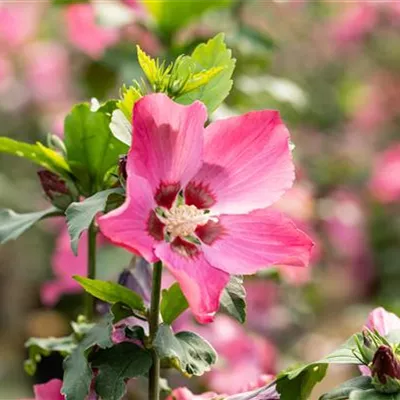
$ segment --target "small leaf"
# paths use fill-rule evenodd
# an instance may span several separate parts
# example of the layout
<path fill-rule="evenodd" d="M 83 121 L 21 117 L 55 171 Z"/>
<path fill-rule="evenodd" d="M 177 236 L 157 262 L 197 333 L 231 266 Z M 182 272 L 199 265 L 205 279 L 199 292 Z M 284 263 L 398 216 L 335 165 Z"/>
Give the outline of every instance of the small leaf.
<path fill-rule="evenodd" d="M 356 390 L 361 390 L 374 389 L 371 382 L 371 378 L 367 376 L 359 376 L 348 381 L 344 383 L 330 392 L 320 397 L 320 400 L 344 400 L 349 399 L 350 393 Z"/>
<path fill-rule="evenodd" d="M 132 123 L 128 121 L 125 115 L 120 109 L 113 111 L 111 120 L 110 124 L 110 128 L 115 138 L 116 138 L 120 141 L 130 147 L 132 140 Z"/>
<path fill-rule="evenodd" d="M 246 319 L 246 304 L 245 299 L 246 293 L 245 289 L 243 285 L 243 277 L 239 276 L 232 276 L 230 281 L 224 290 L 221 297 L 220 306 L 220 310 L 225 313 L 231 316 L 238 321 L 243 324 Z"/>
<path fill-rule="evenodd" d="M 132 122 L 134 104 L 143 96 L 139 89 L 133 86 L 128 86 L 130 87 L 123 86 L 121 90 L 121 100 L 118 101 L 116 105 L 124 114 L 126 118 L 131 125 Z"/>
<path fill-rule="evenodd" d="M 152 358 L 150 353 L 146 350 L 132 343 L 120 343 L 107 350 L 98 351 L 92 365 L 99 370 L 95 380 L 95 388 L 96 392 L 101 398 L 109 400 L 120 400 L 124 395 L 126 391 L 126 385 L 125 380 L 145 375 L 151 367 L 152 363 Z"/>
<path fill-rule="evenodd" d="M 92 370 L 88 362 L 87 357 L 90 349 L 95 346 L 105 349 L 111 347 L 113 344 L 111 337 L 112 329 L 113 315 L 109 314 L 99 323 L 89 330 L 72 354 L 65 359 L 63 365 L 64 371 L 63 384 L 61 392 L 66 396 L 66 400 L 80 400 L 85 399 L 89 392 L 90 386 L 92 379 Z"/>
<path fill-rule="evenodd" d="M 123 194 L 124 192 L 122 188 L 114 188 L 99 192 L 81 202 L 72 202 L 65 212 L 69 232 L 71 239 L 71 248 L 76 255 L 80 236 L 84 231 L 88 229 L 97 213 L 104 211 L 108 197 L 112 194 Z"/>
<path fill-rule="evenodd" d="M 53 352 L 57 352 L 64 356 L 71 354 L 76 347 L 77 343 L 72 334 L 70 336 L 58 338 L 53 337 L 45 338 L 37 338 L 33 337 L 29 339 L 25 342 L 25 346 L 28 350 L 29 355 L 29 359 L 25 361 L 26 371 L 29 375 L 34 375 L 36 372 L 36 367 L 42 356 L 49 356 Z"/>
<path fill-rule="evenodd" d="M 160 73 L 160 69 L 155 59 L 152 58 L 148 55 L 137 45 L 137 55 L 139 64 L 149 82 L 153 84 L 158 80 Z"/>
<path fill-rule="evenodd" d="M 279 374 L 276 383 L 277 390 L 280 395 L 280 400 L 308 400 L 311 393 L 315 385 L 321 381 L 325 377 L 328 365 L 323 364 L 314 363 L 294 370 L 285 371 Z"/>
<path fill-rule="evenodd" d="M 162 292 L 162 299 L 160 308 L 163 320 L 166 324 L 170 324 L 184 312 L 188 307 L 188 303 L 184 295 L 181 290 L 179 283 L 175 282 L 169 289 L 164 289 Z"/>
<path fill-rule="evenodd" d="M 368 389 L 370 390 L 358 390 L 351 392 L 349 399 L 350 400 L 400 400 L 400 393 L 388 394 L 384 393 L 380 393 L 373 389 Z"/>
<path fill-rule="evenodd" d="M 356 343 L 357 336 L 362 341 L 362 334 L 355 334 L 347 341 L 343 344 L 336 350 L 329 355 L 319 361 L 320 363 L 324 362 L 330 364 L 349 364 L 360 365 L 361 363 L 360 359 L 355 355 L 359 354 Z"/>
<path fill-rule="evenodd" d="M 215 364 L 217 359 L 217 355 L 215 351 L 208 342 L 199 336 L 192 332 L 180 332 L 175 335 L 169 325 L 165 324 L 160 324 L 154 343 L 155 349 L 163 364 L 167 366 L 172 366 L 180 371 L 186 376 L 190 376 L 194 375 L 199 376 L 205 372 L 210 370 L 211 365 Z"/>
<path fill-rule="evenodd" d="M 89 392 L 90 385 L 92 380 L 92 371 L 86 358 L 83 352 L 78 349 L 76 349 L 71 355 L 64 360 L 63 366 L 64 370 L 63 383 L 61 393 L 65 395 L 66 400 L 80 400 L 85 399 Z"/>
<path fill-rule="evenodd" d="M 68 162 L 74 174 L 78 179 L 82 191 L 87 195 L 106 188 L 105 176 L 110 169 L 118 164 L 119 155 L 126 154 L 128 147 L 113 136 L 109 126 L 111 121 L 111 114 L 116 106 L 116 102 L 112 101 L 104 104 L 96 111 L 91 111 L 89 104 L 82 104 L 75 106 L 70 114 L 66 117 L 64 126 L 65 136 L 65 143 Z"/>
<path fill-rule="evenodd" d="M 95 346 L 105 349 L 110 347 L 114 344 L 111 338 L 113 318 L 113 314 L 108 314 L 103 320 L 91 328 L 78 345 L 71 355 L 64 360 L 64 372 L 63 385 L 61 392 L 66 396 L 66 400 L 80 400 L 85 399 L 89 392 L 90 385 L 92 381 L 92 370 L 87 360 L 88 350 Z"/>
<path fill-rule="evenodd" d="M 17 238 L 31 227 L 37 222 L 42 219 L 58 215 L 62 215 L 62 212 L 54 207 L 49 208 L 49 209 L 42 211 L 24 214 L 19 214 L 13 211 L 8 209 L 4 209 L 0 210 L 0 244 L 3 244 L 10 240 Z"/>
<path fill-rule="evenodd" d="M 39 165 L 48 170 L 66 178 L 70 178 L 70 168 L 64 157 L 55 151 L 45 146 L 38 142 L 35 145 L 17 141 L 6 137 L 0 137 L 0 151 L 27 159 Z"/>
<path fill-rule="evenodd" d="M 124 304 L 135 310 L 142 312 L 146 310 L 143 300 L 137 293 L 123 286 L 116 283 L 86 278 L 79 276 L 73 276 L 74 279 L 89 293 L 95 297 L 111 304 L 120 303 Z"/>
<path fill-rule="evenodd" d="M 194 51 L 191 56 L 196 66 L 195 72 L 199 73 L 205 70 L 210 70 L 214 68 L 222 68 L 222 70 L 210 79 L 208 83 L 183 95 L 176 98 L 176 102 L 184 104 L 190 104 L 197 100 L 202 101 L 207 107 L 209 114 L 216 110 L 228 95 L 232 86 L 232 76 L 235 66 L 235 59 L 232 58 L 231 50 L 228 49 L 224 41 L 224 34 L 220 33 L 206 43 L 200 44 Z"/>

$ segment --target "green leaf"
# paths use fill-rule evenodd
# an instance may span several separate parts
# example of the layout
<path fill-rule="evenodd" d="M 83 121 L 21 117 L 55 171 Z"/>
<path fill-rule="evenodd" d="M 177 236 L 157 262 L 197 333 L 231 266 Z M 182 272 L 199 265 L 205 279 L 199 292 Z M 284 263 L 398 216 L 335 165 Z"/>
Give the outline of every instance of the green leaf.
<path fill-rule="evenodd" d="M 161 306 L 160 306 L 162 318 L 165 323 L 170 324 L 184 312 L 188 307 L 188 303 L 184 295 L 181 290 L 179 283 L 175 283 L 168 289 L 163 289 L 162 294 Z"/>
<path fill-rule="evenodd" d="M 353 364 L 357 365 L 361 363 L 357 357 L 357 350 L 356 339 L 359 335 L 354 335 L 335 351 L 319 361 L 294 368 L 289 369 L 279 374 L 277 378 L 277 389 L 281 396 L 281 400 L 290 400 L 294 398 L 301 400 L 307 400 L 314 386 L 324 378 L 329 363 L 330 364 Z"/>
<path fill-rule="evenodd" d="M 92 347 L 97 346 L 103 349 L 110 348 L 113 344 L 111 337 L 112 329 L 113 315 L 109 314 L 99 323 L 94 326 L 84 337 L 72 354 L 65 359 L 63 365 L 64 369 L 63 386 L 61 392 L 66 396 L 66 400 L 80 400 L 85 399 L 89 392 L 90 385 L 92 380 L 92 371 L 87 358 Z"/>
<path fill-rule="evenodd" d="M 27 373 L 32 376 L 36 373 L 36 369 L 37 365 L 41 360 L 42 356 L 49 356 L 53 352 L 57 352 L 64 356 L 71 354 L 77 345 L 76 341 L 73 335 L 59 338 L 52 337 L 46 338 L 36 338 L 32 337 L 25 342 L 25 346 L 28 350 L 29 355 L 29 359 L 25 361 L 24 366 Z"/>
<path fill-rule="evenodd" d="M 152 358 L 150 352 L 132 343 L 120 343 L 109 349 L 98 352 L 92 364 L 98 370 L 98 374 L 95 380 L 95 389 L 97 394 L 102 398 L 106 400 L 118 400 L 122 398 L 126 391 L 126 387 L 125 380 L 145 375 L 149 370 L 152 364 Z"/>
<path fill-rule="evenodd" d="M 89 228 L 89 227 L 97 213 L 104 211 L 106 206 L 108 197 L 112 194 L 123 194 L 124 190 L 121 188 L 115 188 L 99 192 L 81 202 L 72 202 L 65 212 L 69 232 L 71 239 L 71 246 L 74 253 L 77 254 L 79 239 L 82 233 Z"/>
<path fill-rule="evenodd" d="M 2 152 L 28 159 L 33 162 L 48 170 L 66 178 L 70 178 L 70 168 L 63 156 L 51 149 L 43 145 L 38 141 L 35 145 L 17 141 L 6 137 L 0 137 L 0 152 Z"/>
<path fill-rule="evenodd" d="M 245 299 L 246 293 L 245 289 L 243 285 L 243 277 L 239 276 L 232 276 L 230 281 L 224 290 L 221 297 L 220 306 L 220 310 L 225 313 L 231 316 L 238 321 L 243 324 L 246 319 L 246 304 Z"/>
<path fill-rule="evenodd" d="M 315 385 L 321 381 L 325 377 L 328 365 L 324 364 L 313 363 L 306 366 L 280 373 L 278 376 L 276 385 L 277 390 L 280 394 L 280 400 L 308 400 L 311 393 Z"/>
<path fill-rule="evenodd" d="M 336 350 L 326 357 L 317 362 L 323 363 L 324 362 L 330 364 L 348 364 L 359 365 L 362 363 L 358 357 L 360 356 L 356 343 L 356 338 L 359 338 L 359 340 L 362 340 L 362 334 L 355 334 L 348 340 L 343 344 Z"/>
<path fill-rule="evenodd" d="M 22 214 L 17 213 L 12 210 L 8 209 L 0 209 L 0 244 L 3 244 L 10 240 L 18 238 L 22 234 L 26 231 L 36 223 L 42 219 L 58 215 L 62 215 L 62 212 L 54 207 L 52 207 L 46 210 L 37 212 Z"/>
<path fill-rule="evenodd" d="M 91 111 L 89 104 L 81 104 L 74 107 L 72 111 L 65 120 L 65 143 L 68 162 L 75 176 L 78 177 L 82 190 L 89 195 L 95 192 L 106 188 L 104 180 L 106 173 L 114 166 L 118 163 L 119 156 L 127 152 L 128 147 L 113 136 L 109 126 L 111 121 L 111 113 L 115 107 L 115 102 L 111 102 L 108 106 L 108 102 L 96 111 Z"/>
<path fill-rule="evenodd" d="M 181 28 L 188 24 L 191 20 L 199 18 L 199 16 L 208 10 L 211 9 L 226 7 L 231 4 L 231 0 L 209 0 L 205 1 L 199 0 L 192 1 L 186 0 L 179 2 L 179 7 L 176 6 L 176 0 L 160 0 L 156 1 L 150 0 L 144 0 L 143 2 L 148 11 L 153 17 L 157 24 L 160 30 L 167 34 L 171 34 Z"/>
<path fill-rule="evenodd" d="M 79 276 L 73 276 L 74 279 L 89 293 L 95 297 L 111 304 L 120 303 L 124 304 L 134 310 L 141 312 L 145 312 L 146 308 L 142 299 L 137 293 L 123 286 L 116 283 L 91 279 Z"/>
<path fill-rule="evenodd" d="M 161 324 L 158 330 L 154 343 L 154 347 L 164 366 L 171 366 L 177 369 L 187 376 L 195 375 L 200 376 L 205 372 L 210 370 L 211 365 L 215 364 L 217 357 L 216 353 L 209 343 L 199 336 L 192 332 L 180 332 L 175 335 L 169 325 L 165 324 Z"/>
<path fill-rule="evenodd" d="M 349 400 L 400 400 L 400 393 L 388 394 L 380 393 L 373 389 L 368 389 L 370 390 L 359 390 L 353 391 L 350 395 Z"/>
<path fill-rule="evenodd" d="M 196 66 L 195 72 L 199 73 L 206 70 L 210 70 L 214 68 L 221 68 L 223 69 L 210 79 L 208 83 L 183 95 L 176 98 L 176 101 L 183 104 L 190 104 L 197 100 L 202 101 L 207 107 L 209 114 L 216 110 L 228 95 L 231 89 L 233 83 L 231 78 L 235 67 L 235 59 L 232 58 L 231 50 L 228 49 L 224 41 L 224 34 L 220 33 L 206 43 L 200 44 L 194 51 L 191 56 Z"/>
<path fill-rule="evenodd" d="M 347 400 L 352 392 L 356 390 L 362 390 L 373 389 L 371 382 L 371 378 L 366 376 L 359 376 L 348 381 L 339 386 L 330 392 L 325 394 L 319 398 L 322 400 Z"/>

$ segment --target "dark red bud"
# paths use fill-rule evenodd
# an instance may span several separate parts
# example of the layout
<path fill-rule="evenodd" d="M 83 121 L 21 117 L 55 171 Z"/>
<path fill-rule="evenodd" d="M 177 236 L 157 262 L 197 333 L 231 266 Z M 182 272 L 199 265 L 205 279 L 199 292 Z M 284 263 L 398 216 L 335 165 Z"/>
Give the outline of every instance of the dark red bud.
<path fill-rule="evenodd" d="M 43 189 L 49 199 L 54 200 L 55 195 L 69 194 L 70 192 L 65 182 L 59 176 L 52 172 L 46 170 L 42 170 L 37 172 Z"/>
<path fill-rule="evenodd" d="M 119 161 L 118 168 L 119 166 L 119 174 L 125 181 L 127 178 L 127 172 L 126 168 L 127 162 L 127 155 L 122 155 L 124 156 L 120 156 Z"/>
<path fill-rule="evenodd" d="M 377 376 L 378 380 L 383 384 L 386 384 L 387 380 L 387 376 L 393 378 L 400 379 L 400 365 L 399 361 L 393 351 L 391 347 L 385 345 L 381 345 L 375 353 L 372 363 L 372 374 L 375 378 Z"/>

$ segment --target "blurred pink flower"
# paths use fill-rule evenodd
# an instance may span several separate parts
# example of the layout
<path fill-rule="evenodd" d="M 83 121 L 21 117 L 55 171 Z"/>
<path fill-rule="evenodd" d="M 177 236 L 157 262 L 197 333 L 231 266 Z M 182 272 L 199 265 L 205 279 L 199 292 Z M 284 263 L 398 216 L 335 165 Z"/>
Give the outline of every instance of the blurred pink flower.
<path fill-rule="evenodd" d="M 388 203 L 398 201 L 400 198 L 400 144 L 395 144 L 380 154 L 374 166 L 373 174 L 370 183 L 370 189 L 373 195 L 380 201 L 384 203 Z"/>
<path fill-rule="evenodd" d="M 360 2 L 355 5 L 350 6 L 334 23 L 333 32 L 334 37 L 338 44 L 346 46 L 350 43 L 354 43 L 364 39 L 367 34 L 373 30 L 378 21 L 378 17 L 376 7 L 370 2 Z"/>
<path fill-rule="evenodd" d="M 176 103 L 163 94 L 152 94 L 144 97 L 135 104 L 133 127 L 135 136 L 127 160 L 127 197 L 124 205 L 99 219 L 99 225 L 104 235 L 114 243 L 142 256 L 149 262 L 161 260 L 180 284 L 192 311 L 200 323 L 211 322 L 218 308 L 220 296 L 229 279 L 229 274 L 252 274 L 264 266 L 279 265 L 304 266 L 308 264 L 313 242 L 286 217 L 271 208 L 259 209 L 271 205 L 291 186 L 294 178 L 294 171 L 289 144 L 289 134 L 276 111 L 261 111 L 214 122 L 204 129 L 207 114 L 205 106 L 198 101 L 187 107 Z M 179 192 L 183 192 L 182 204 L 177 204 Z"/>
<path fill-rule="evenodd" d="M 71 294 L 80 293 L 82 290 L 81 286 L 71 277 L 74 275 L 79 275 L 86 276 L 87 272 L 87 235 L 85 231 L 80 238 L 78 249 L 78 254 L 76 257 L 71 249 L 69 233 L 65 226 L 61 232 L 56 242 L 56 247 L 52 259 L 53 274 L 56 277 L 52 280 L 44 283 L 41 288 L 41 300 L 44 305 L 51 307 L 57 304 L 63 294 Z M 98 236 L 98 245 L 104 244 L 104 237 Z"/>
<path fill-rule="evenodd" d="M 349 271 L 361 294 L 368 288 L 372 281 L 374 276 L 374 271 L 366 233 L 366 223 L 365 212 L 362 203 L 355 193 L 349 191 L 344 189 L 339 189 L 334 192 L 328 198 L 321 200 L 320 209 L 321 216 L 324 221 L 324 228 L 332 248 L 336 257 L 349 266 Z M 364 276 L 361 281 L 358 276 Z"/>
<path fill-rule="evenodd" d="M 39 26 L 40 19 L 45 2 L 16 2 L 4 2 L 7 4 L 0 4 L 0 48 L 12 51 L 17 51 L 19 47 L 34 37 Z"/>
<path fill-rule="evenodd" d="M 66 101 L 70 98 L 71 90 L 71 78 L 70 63 L 67 50 L 60 45 L 54 42 L 35 42 L 27 47 L 24 51 L 26 67 L 25 69 L 26 73 L 27 84 L 35 101 L 46 104 L 51 107 L 55 107 L 55 103 L 62 103 Z"/>
<path fill-rule="evenodd" d="M 304 268 L 292 268 L 285 266 L 279 267 L 281 275 L 287 282 L 293 285 L 303 285 L 310 281 L 312 270 L 312 264 L 316 263 L 320 259 L 322 250 L 319 239 L 312 225 L 314 217 L 314 208 L 315 204 L 311 187 L 306 184 L 301 183 L 297 183 L 289 190 L 282 197 L 274 206 L 292 219 L 299 228 L 310 236 L 314 242 L 314 246 L 311 253 L 310 264 Z"/>
<path fill-rule="evenodd" d="M 2 54 L 0 54 L 0 92 L 6 91 L 11 83 L 12 82 L 13 74 L 13 68 L 12 64 L 6 55 Z"/>
<path fill-rule="evenodd" d="M 234 394 L 249 390 L 264 384 L 263 380 L 257 378 L 263 375 L 275 373 L 277 352 L 273 344 L 263 337 L 253 334 L 249 334 L 242 325 L 225 315 L 218 315 L 215 319 L 214 323 L 206 326 L 194 328 L 197 332 L 211 343 L 218 353 L 219 359 L 219 363 L 209 372 L 204 377 L 209 387 L 219 393 Z"/>
<path fill-rule="evenodd" d="M 89 55 L 94 58 L 100 58 L 103 54 L 106 48 L 116 43 L 119 38 L 119 33 L 117 29 L 102 27 L 96 24 L 93 6 L 89 4 L 75 4 L 67 7 L 66 14 L 67 32 L 69 40 L 78 48 Z"/>
<path fill-rule="evenodd" d="M 173 391 L 170 396 L 168 396 L 166 400 L 211 400 L 218 396 L 216 393 L 210 392 L 204 393 L 200 395 L 194 395 L 189 389 L 182 387 L 174 390 Z"/>
<path fill-rule="evenodd" d="M 252 329 L 262 332 L 266 331 L 270 325 L 270 318 L 271 308 L 278 302 L 279 294 L 279 286 L 274 281 L 263 279 L 250 279 L 245 281 L 247 312 L 246 324 Z"/>
<path fill-rule="evenodd" d="M 34 392 L 35 398 L 30 400 L 63 400 L 66 398 L 61 394 L 61 390 L 63 382 L 57 379 L 52 379 L 46 383 L 34 385 Z"/>

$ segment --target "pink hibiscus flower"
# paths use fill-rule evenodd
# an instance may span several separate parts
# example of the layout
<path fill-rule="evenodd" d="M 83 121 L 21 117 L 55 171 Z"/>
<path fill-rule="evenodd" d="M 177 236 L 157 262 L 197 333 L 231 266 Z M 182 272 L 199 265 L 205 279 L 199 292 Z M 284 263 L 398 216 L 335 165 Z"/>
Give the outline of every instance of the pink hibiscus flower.
<path fill-rule="evenodd" d="M 30 400 L 63 400 L 66 398 L 61 394 L 62 380 L 54 379 L 47 382 L 48 383 L 34 385 L 34 392 L 35 398 Z"/>
<path fill-rule="evenodd" d="M 370 184 L 370 188 L 374 196 L 380 201 L 384 203 L 388 203 L 400 200 L 400 144 L 396 144 L 391 147 L 382 153 L 375 164 L 373 175 Z"/>
<path fill-rule="evenodd" d="M 272 265 L 304 266 L 308 264 L 313 243 L 306 234 L 296 228 L 289 219 L 277 211 L 267 207 L 279 199 L 294 181 L 294 169 L 289 146 L 289 134 L 276 111 L 259 111 L 215 122 L 204 128 L 207 117 L 205 106 L 198 101 L 187 107 L 176 103 L 163 94 L 150 94 L 137 102 L 134 109 L 133 126 L 135 136 L 127 160 L 127 197 L 123 206 L 98 219 L 100 229 L 112 242 L 142 256 L 151 263 L 161 260 L 180 284 L 192 310 L 198 321 L 204 323 L 212 321 L 215 313 L 218 309 L 220 296 L 229 279 L 229 274 L 252 274 L 262 268 Z"/>
<path fill-rule="evenodd" d="M 107 47 L 111 46 L 117 42 L 119 38 L 119 33 L 116 29 L 103 27 L 96 24 L 93 6 L 89 4 L 75 4 L 68 7 L 66 11 L 66 18 L 68 38 L 75 46 L 89 55 L 94 58 L 100 58 Z"/>

